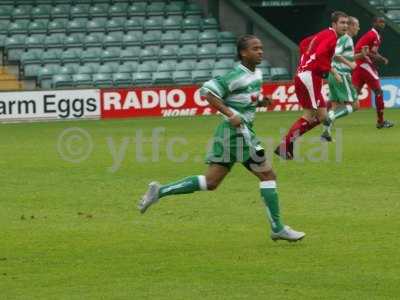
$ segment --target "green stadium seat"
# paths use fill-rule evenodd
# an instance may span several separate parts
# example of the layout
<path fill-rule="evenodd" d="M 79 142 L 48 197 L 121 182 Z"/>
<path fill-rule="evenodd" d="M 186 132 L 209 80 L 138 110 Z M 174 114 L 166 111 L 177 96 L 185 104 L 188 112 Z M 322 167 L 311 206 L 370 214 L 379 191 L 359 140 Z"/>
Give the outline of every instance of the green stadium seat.
<path fill-rule="evenodd" d="M 159 45 L 161 40 L 162 32 L 160 31 L 149 31 L 143 35 L 143 37 L 142 41 L 143 45 Z"/>
<path fill-rule="evenodd" d="M 163 28 L 163 18 L 161 17 L 154 17 L 144 20 L 143 25 L 143 27 L 146 31 L 151 30 L 162 30 Z"/>
<path fill-rule="evenodd" d="M 261 71 L 263 75 L 263 79 L 266 80 L 272 79 L 271 78 L 271 69 L 269 67 L 261 66 L 263 67 L 258 67 Z"/>
<path fill-rule="evenodd" d="M 128 19 L 125 23 L 125 29 L 126 31 L 135 30 L 140 30 L 140 32 L 143 28 L 143 20 L 139 18 L 134 18 L 132 19 Z"/>
<path fill-rule="evenodd" d="M 93 86 L 92 74 L 73 74 L 72 77 L 73 86 L 76 87 L 89 87 Z"/>
<path fill-rule="evenodd" d="M 63 33 L 55 33 L 57 34 L 53 34 L 46 36 L 44 43 L 44 44 L 46 47 L 47 48 L 59 48 L 64 46 L 64 40 L 66 39 L 66 35 Z"/>
<path fill-rule="evenodd" d="M 147 48 L 142 49 L 140 52 L 140 60 L 143 61 L 157 61 L 158 59 L 158 51 L 154 48 L 147 47 Z"/>
<path fill-rule="evenodd" d="M 39 64 L 41 63 L 41 59 L 43 52 L 41 49 L 33 49 L 22 53 L 20 57 L 20 62 L 23 66 L 31 64 Z"/>
<path fill-rule="evenodd" d="M 9 35 L 22 34 L 24 34 L 28 32 L 29 20 L 25 20 L 16 20 L 12 23 L 10 23 L 8 27 L 8 31 Z"/>
<path fill-rule="evenodd" d="M 137 62 L 127 61 L 129 62 L 125 62 L 120 65 L 119 64 L 118 72 L 123 73 L 133 73 L 137 71 L 138 67 L 138 63 Z"/>
<path fill-rule="evenodd" d="M 127 16 L 128 14 L 128 8 L 129 4 L 127 3 L 114 3 L 111 7 L 110 5 L 108 12 L 109 16 Z"/>
<path fill-rule="evenodd" d="M 166 31 L 169 30 L 181 30 L 182 26 L 182 18 L 178 17 L 179 16 L 175 16 L 173 17 L 169 17 L 163 20 L 162 28 Z"/>
<path fill-rule="evenodd" d="M 47 20 L 37 20 L 30 22 L 28 26 L 28 30 L 30 34 L 37 33 L 47 33 L 47 29 L 49 21 Z"/>
<path fill-rule="evenodd" d="M 145 73 L 137 72 L 138 73 L 134 73 L 132 77 L 133 77 L 133 85 L 138 86 L 148 86 L 152 84 L 152 74 L 149 72 Z"/>
<path fill-rule="evenodd" d="M 89 11 L 90 5 L 88 4 L 74 4 L 70 9 L 70 14 L 71 18 L 84 17 L 90 16 L 89 15 Z"/>
<path fill-rule="evenodd" d="M 78 71 L 79 67 L 76 66 L 78 65 L 65 65 L 61 67 L 60 67 L 57 72 L 56 74 L 70 74 L 68 75 L 76 74 Z M 55 69 L 57 69 L 56 67 Z"/>
<path fill-rule="evenodd" d="M 124 34 L 121 32 L 111 32 L 103 38 L 103 47 L 115 46 L 119 46 L 120 47 L 123 43 L 123 38 Z"/>
<path fill-rule="evenodd" d="M 198 30 L 201 28 L 201 18 L 199 18 L 191 16 L 192 17 L 184 18 L 182 21 L 182 29 L 185 30 L 195 29 Z"/>
<path fill-rule="evenodd" d="M 6 20 L 10 19 L 14 8 L 12 5 L 1 5 L 0 8 L 0 19 L 3 20 L 3 19 Z"/>
<path fill-rule="evenodd" d="M 196 59 L 197 57 L 197 47 L 193 45 L 184 45 L 183 47 L 179 49 L 178 53 L 178 57 L 181 59 Z"/>
<path fill-rule="evenodd" d="M 176 59 L 178 57 L 178 53 L 179 49 L 178 47 L 173 45 L 169 45 L 161 49 L 160 50 L 159 54 L 160 60 L 172 59 Z"/>
<path fill-rule="evenodd" d="M 79 62 L 80 60 L 80 56 L 82 55 L 83 51 L 82 49 L 74 49 L 68 48 L 70 49 L 67 49 L 61 53 L 60 59 L 63 63 L 74 62 Z"/>
<path fill-rule="evenodd" d="M 223 31 L 218 33 L 218 40 L 220 45 L 225 44 L 231 44 L 236 43 L 236 37 L 234 33 L 230 32 Z"/>
<path fill-rule="evenodd" d="M 125 29 L 125 26 L 126 18 L 118 17 L 111 19 L 106 23 L 106 28 L 107 32 L 117 31 L 121 31 Z"/>
<path fill-rule="evenodd" d="M 128 16 L 134 17 L 138 17 L 138 16 L 142 17 L 146 16 L 146 11 L 147 3 L 143 2 L 139 3 L 133 3 L 128 7 L 127 12 Z"/>
<path fill-rule="evenodd" d="M 50 13 L 52 18 L 62 17 L 63 18 L 68 17 L 71 9 L 71 5 L 67 4 L 57 4 L 57 5 L 52 7 L 52 9 Z"/>
<path fill-rule="evenodd" d="M 166 5 L 164 2 L 152 2 L 147 6 L 146 13 L 147 11 L 147 16 L 164 16 L 164 13 Z"/>
<path fill-rule="evenodd" d="M 222 76 L 226 74 L 232 70 L 231 68 L 227 68 L 223 69 L 221 68 L 217 68 L 219 69 L 214 69 L 211 74 L 213 78 L 218 76 Z"/>
<path fill-rule="evenodd" d="M 11 22 L 10 20 L 0 20 L 0 34 L 4 34 L 8 35 L 8 27 L 10 26 Z"/>
<path fill-rule="evenodd" d="M 383 0 L 370 0 L 368 1 L 370 5 L 376 7 L 378 9 L 382 9 L 384 7 Z"/>
<path fill-rule="evenodd" d="M 67 25 L 68 23 L 68 19 L 56 19 L 48 23 L 48 32 L 51 33 L 62 33 L 66 32 Z"/>
<path fill-rule="evenodd" d="M 81 58 L 81 63 L 92 62 L 100 62 L 101 60 L 102 50 L 100 49 L 88 49 L 82 53 Z"/>
<path fill-rule="evenodd" d="M 140 46 L 142 43 L 142 36 L 137 34 L 134 32 L 127 32 L 123 37 L 122 44 L 124 47 L 129 46 Z"/>
<path fill-rule="evenodd" d="M 3 48 L 4 46 L 5 41 L 7 37 L 7 35 L 5 34 L 0 34 L 0 48 Z"/>
<path fill-rule="evenodd" d="M 216 53 L 217 47 L 216 49 L 215 45 L 205 45 L 198 48 L 198 57 L 199 59 L 210 58 L 216 58 Z"/>
<path fill-rule="evenodd" d="M 113 82 L 113 85 L 117 87 L 127 87 L 131 86 L 133 82 L 131 72 L 117 72 L 119 73 L 114 73 L 112 78 Z"/>
<path fill-rule="evenodd" d="M 186 60 L 181 62 L 176 65 L 176 71 L 189 71 L 194 70 L 197 63 L 196 64 L 196 60 Z"/>
<path fill-rule="evenodd" d="M 172 74 L 172 76 L 174 83 L 179 84 L 190 84 L 192 83 L 191 72 L 189 71 L 174 71 Z"/>
<path fill-rule="evenodd" d="M 83 32 L 87 31 L 85 30 L 88 23 L 89 23 L 87 19 L 81 18 L 83 19 L 74 19 L 67 22 L 66 30 L 68 33 L 77 32 Z"/>
<path fill-rule="evenodd" d="M 265 60 L 260 61 L 262 62 L 256 67 L 271 67 L 271 65 L 268 61 L 264 59 Z"/>
<path fill-rule="evenodd" d="M 191 31 L 185 31 L 185 32 L 181 34 L 180 39 L 180 43 L 181 45 L 190 44 L 197 44 L 198 42 L 199 31 L 195 30 L 196 31 L 189 30 Z"/>
<path fill-rule="evenodd" d="M 51 5 L 43 4 L 36 6 L 31 10 L 31 15 L 32 19 L 39 19 L 44 18 L 48 19 L 49 18 L 51 14 L 50 14 L 52 7 Z"/>
<path fill-rule="evenodd" d="M 22 54 L 23 53 L 25 52 L 25 44 L 26 36 L 24 35 L 14 35 L 14 36 L 6 38 L 4 42 L 4 46 L 6 51 L 6 60 L 9 62 L 17 62 Z"/>
<path fill-rule="evenodd" d="M 121 53 L 120 49 L 116 50 L 118 49 L 108 50 L 107 49 L 101 52 L 101 61 L 104 62 L 109 62 L 113 61 L 115 62 L 120 61 L 120 51 Z"/>
<path fill-rule="evenodd" d="M 19 5 L 18 7 L 14 8 L 14 9 L 11 15 L 14 20 L 19 19 L 29 19 L 31 14 L 32 6 L 30 5 Z"/>
<path fill-rule="evenodd" d="M 147 63 L 143 63 L 139 65 L 138 64 L 137 73 L 151 73 L 155 71 L 156 71 L 156 66 L 153 64 L 149 62 L 145 62 Z"/>
<path fill-rule="evenodd" d="M 69 48 L 75 47 L 76 48 L 80 48 L 83 46 L 83 42 L 85 37 L 85 35 L 81 33 L 75 33 L 65 37 L 64 42 L 64 47 Z"/>
<path fill-rule="evenodd" d="M 193 83 L 200 84 L 201 84 L 206 81 L 210 79 L 211 77 L 211 72 L 208 70 L 194 70 L 192 73 L 192 79 Z"/>
<path fill-rule="evenodd" d="M 46 35 L 42 34 L 34 34 L 36 35 L 32 35 L 26 38 L 25 43 L 25 47 L 29 49 L 38 48 L 45 48 L 45 43 Z"/>
<path fill-rule="evenodd" d="M 180 38 L 181 33 L 178 31 L 167 31 L 166 33 L 162 34 L 161 39 L 161 41 L 160 39 L 162 45 L 176 45 Z"/>
<path fill-rule="evenodd" d="M 204 30 L 213 29 L 218 30 L 219 28 L 217 20 L 214 18 L 203 18 L 201 24 L 201 28 Z"/>
<path fill-rule="evenodd" d="M 121 61 L 139 61 L 140 57 L 141 50 L 140 47 L 130 47 L 121 51 L 120 57 Z"/>
<path fill-rule="evenodd" d="M 83 41 L 83 43 L 85 46 L 86 47 L 101 47 L 103 43 L 103 40 L 105 36 L 104 33 L 92 33 L 87 35 L 86 35 Z"/>
<path fill-rule="evenodd" d="M 95 4 L 89 8 L 89 13 L 91 17 L 104 17 L 108 16 L 108 14 L 109 4 L 104 3 L 98 4 L 100 3 L 96 4 Z"/>
<path fill-rule="evenodd" d="M 393 10 L 400 9 L 400 0 L 384 0 L 384 8 L 389 10 Z"/>
<path fill-rule="evenodd" d="M 41 59 L 41 63 L 43 64 L 53 62 L 61 62 L 61 58 L 63 51 L 62 49 L 47 49 L 46 51 L 42 52 Z"/>
<path fill-rule="evenodd" d="M 168 5 L 167 6 L 166 5 L 165 12 L 167 16 L 179 16 L 183 15 L 185 8 L 185 2 L 181 1 L 175 1 L 177 2 L 172 2 Z"/>
<path fill-rule="evenodd" d="M 400 10 L 391 10 L 387 12 L 386 15 L 388 18 L 397 23 L 400 23 Z"/>
<path fill-rule="evenodd" d="M 160 62 L 162 63 L 158 64 L 157 68 L 157 72 L 171 72 L 175 71 L 175 66 L 171 63 Z"/>
<path fill-rule="evenodd" d="M 215 61 L 213 60 L 200 60 L 196 65 L 195 69 L 198 70 L 209 70 L 213 69 L 214 65 L 215 65 Z"/>
<path fill-rule="evenodd" d="M 227 58 L 229 58 L 234 59 L 236 56 L 236 48 L 232 45 L 223 45 L 219 47 L 218 47 L 216 52 L 217 56 L 218 59 Z"/>
<path fill-rule="evenodd" d="M 214 66 L 214 69 L 231 69 L 233 68 L 235 63 L 233 59 L 221 59 L 216 62 Z"/>
<path fill-rule="evenodd" d="M 120 65 L 120 61 L 106 61 L 108 62 L 104 62 L 104 64 L 102 66 L 106 67 L 112 70 L 112 72 L 117 72 L 119 69 Z M 98 71 L 98 73 L 102 73 L 104 72 Z"/>
<path fill-rule="evenodd" d="M 97 66 L 96 66 L 92 64 L 87 63 L 87 64 L 79 66 L 78 70 L 77 70 L 76 74 L 89 74 L 96 73 L 100 65 L 101 64 L 97 64 Z"/>
<path fill-rule="evenodd" d="M 73 85 L 73 80 L 71 76 L 72 75 L 63 75 L 57 74 L 52 77 L 52 87 L 56 89 L 68 87 L 72 87 Z"/>
<path fill-rule="evenodd" d="M 157 73 L 153 73 L 152 82 L 153 84 L 157 85 L 172 84 L 173 82 L 172 73 L 170 72 L 155 72 Z"/>
<path fill-rule="evenodd" d="M 50 89 L 52 86 L 52 77 L 57 74 L 58 74 L 59 70 L 59 66 L 52 66 L 48 67 L 44 66 L 38 70 L 38 72 L 36 76 L 37 78 L 37 82 L 42 89 Z"/>
<path fill-rule="evenodd" d="M 198 16 L 202 15 L 202 10 L 200 6 L 196 3 L 188 3 L 185 8 L 185 16 L 198 15 Z"/>
<path fill-rule="evenodd" d="M 274 67 L 270 69 L 271 73 L 271 79 L 274 80 L 288 80 L 290 79 L 290 75 L 287 69 L 285 68 L 278 67 Z"/>
<path fill-rule="evenodd" d="M 95 87 L 99 87 L 97 88 L 104 87 L 112 87 L 113 85 L 113 78 L 111 73 L 96 73 L 98 74 L 93 74 L 92 80 Z"/>
<path fill-rule="evenodd" d="M 87 22 L 86 27 L 87 32 L 103 32 L 106 30 L 107 20 L 106 18 L 95 18 L 97 19 L 93 19 Z"/>
<path fill-rule="evenodd" d="M 209 44 L 217 44 L 218 42 L 218 32 L 214 31 L 206 31 L 199 34 L 198 41 L 200 45 Z"/>

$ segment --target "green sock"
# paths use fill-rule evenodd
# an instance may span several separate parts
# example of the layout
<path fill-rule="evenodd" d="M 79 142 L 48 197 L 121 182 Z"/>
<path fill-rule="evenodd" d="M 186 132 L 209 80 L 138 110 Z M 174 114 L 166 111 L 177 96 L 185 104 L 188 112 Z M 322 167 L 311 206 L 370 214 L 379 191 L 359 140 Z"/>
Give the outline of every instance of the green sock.
<path fill-rule="evenodd" d="M 260 187 L 261 195 L 265 204 L 267 208 L 267 213 L 271 226 L 272 232 L 278 232 L 283 229 L 283 225 L 280 219 L 280 215 L 279 202 L 278 195 L 276 189 L 276 181 L 271 180 L 269 181 L 264 181 L 260 183 Z"/>
<path fill-rule="evenodd" d="M 205 176 L 201 175 L 199 176 L 191 176 L 172 183 L 161 186 L 159 190 L 159 198 L 161 198 L 169 195 L 184 194 L 192 193 L 196 191 L 203 190 L 207 190 L 207 188 Z"/>
<path fill-rule="evenodd" d="M 334 119 L 338 119 L 352 113 L 353 111 L 353 107 L 351 105 L 347 105 L 344 107 L 342 107 L 335 110 Z"/>

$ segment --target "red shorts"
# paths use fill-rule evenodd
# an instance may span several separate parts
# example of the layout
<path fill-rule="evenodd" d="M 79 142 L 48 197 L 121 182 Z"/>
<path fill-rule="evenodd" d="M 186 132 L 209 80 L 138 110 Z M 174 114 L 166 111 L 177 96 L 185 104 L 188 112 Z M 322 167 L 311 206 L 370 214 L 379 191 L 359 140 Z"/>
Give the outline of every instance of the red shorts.
<path fill-rule="evenodd" d="M 366 63 L 361 64 L 357 66 L 354 70 L 352 74 L 352 82 L 356 89 L 360 90 L 363 88 L 364 84 L 367 84 L 372 90 L 376 90 L 381 89 L 381 86 L 378 73 L 377 72 L 372 66 Z"/>
<path fill-rule="evenodd" d="M 302 107 L 306 109 L 315 109 L 322 108 L 326 107 L 326 103 L 323 97 L 321 92 L 322 84 L 322 78 L 314 74 L 310 71 L 302 71 L 296 75 L 294 80 L 295 84 L 295 89 L 298 100 Z"/>

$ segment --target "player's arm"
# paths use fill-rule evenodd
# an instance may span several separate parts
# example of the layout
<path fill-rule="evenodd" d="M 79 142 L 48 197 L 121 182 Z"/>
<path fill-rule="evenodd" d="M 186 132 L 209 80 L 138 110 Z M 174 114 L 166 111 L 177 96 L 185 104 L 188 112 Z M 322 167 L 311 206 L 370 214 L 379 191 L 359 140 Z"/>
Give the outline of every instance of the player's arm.
<path fill-rule="evenodd" d="M 337 82 L 341 83 L 343 82 L 342 78 L 335 68 L 332 67 L 330 71 L 330 72 L 335 78 Z"/>
<path fill-rule="evenodd" d="M 241 120 L 240 116 L 236 114 L 217 97 L 209 91 L 206 96 L 206 99 L 211 106 L 219 111 L 219 112 L 227 117 L 232 126 L 236 127 L 240 126 L 242 121 Z"/>
<path fill-rule="evenodd" d="M 335 60 L 336 60 L 342 63 L 347 65 L 348 66 L 352 69 L 355 69 L 356 65 L 355 62 L 351 61 L 347 59 L 343 56 L 339 55 L 335 55 Z"/>
<path fill-rule="evenodd" d="M 354 56 L 354 60 L 362 59 L 369 55 L 369 46 L 364 46 L 361 48 L 361 52 L 355 54 Z"/>
<path fill-rule="evenodd" d="M 388 59 L 377 52 L 370 52 L 369 55 L 373 60 L 379 63 L 381 63 L 387 65 L 389 61 Z"/>

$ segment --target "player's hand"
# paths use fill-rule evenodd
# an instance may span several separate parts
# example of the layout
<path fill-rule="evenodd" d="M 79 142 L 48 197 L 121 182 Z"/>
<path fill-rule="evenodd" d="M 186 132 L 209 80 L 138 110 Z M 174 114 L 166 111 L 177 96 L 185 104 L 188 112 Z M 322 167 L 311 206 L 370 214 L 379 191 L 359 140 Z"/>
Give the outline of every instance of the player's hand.
<path fill-rule="evenodd" d="M 271 105 L 272 103 L 272 101 L 271 96 L 267 95 L 264 95 L 261 101 L 258 101 L 257 106 L 258 107 L 266 107 Z"/>
<path fill-rule="evenodd" d="M 382 56 L 382 60 L 384 65 L 388 65 L 389 61 L 387 58 L 383 57 Z"/>
<path fill-rule="evenodd" d="M 367 56 L 368 56 L 369 52 L 369 46 L 363 46 L 361 50 L 361 52 L 364 58 Z"/>
<path fill-rule="evenodd" d="M 235 114 L 233 115 L 228 119 L 230 123 L 233 127 L 237 127 L 236 128 L 241 126 L 242 121 L 240 117 L 238 116 L 240 115 Z"/>
<path fill-rule="evenodd" d="M 350 62 L 350 66 L 353 71 L 356 67 L 358 65 L 354 62 Z"/>
<path fill-rule="evenodd" d="M 336 80 L 338 83 L 342 83 L 343 81 L 341 76 L 337 73 L 334 74 Z"/>

